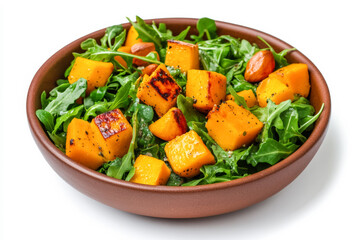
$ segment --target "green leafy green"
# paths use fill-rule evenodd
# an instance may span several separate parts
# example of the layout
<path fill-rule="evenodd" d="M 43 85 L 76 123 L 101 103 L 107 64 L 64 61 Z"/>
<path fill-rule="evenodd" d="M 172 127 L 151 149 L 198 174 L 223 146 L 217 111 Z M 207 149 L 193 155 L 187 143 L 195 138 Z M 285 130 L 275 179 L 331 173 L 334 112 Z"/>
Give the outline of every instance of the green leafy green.
<path fill-rule="evenodd" d="M 138 110 L 136 110 L 133 116 L 132 121 L 133 134 L 129 149 L 127 154 L 124 155 L 121 159 L 119 158 L 109 163 L 109 166 L 106 174 L 111 177 L 128 181 L 131 179 L 135 172 L 135 167 L 134 169 L 133 163 L 135 159 L 135 150 L 137 147 L 136 145 L 138 129 L 138 121 L 137 117 L 138 113 Z"/>
<path fill-rule="evenodd" d="M 230 86 L 229 85 L 228 89 L 230 93 L 234 98 L 235 102 L 240 106 L 242 106 L 246 109 L 249 110 L 249 109 L 245 100 L 243 97 L 238 95 L 234 89 Z"/>
<path fill-rule="evenodd" d="M 184 96 L 180 94 L 177 98 L 177 105 L 184 115 L 187 122 L 192 122 L 190 121 L 199 122 L 203 122 L 206 120 L 204 115 L 196 111 L 193 107 L 193 99 L 189 97 L 184 97 Z"/>
<path fill-rule="evenodd" d="M 87 82 L 85 79 L 81 78 L 79 80 L 72 84 L 68 86 L 64 92 L 58 93 L 56 94 L 56 98 L 49 103 L 44 110 L 54 115 L 60 115 L 64 113 L 68 110 L 68 107 L 76 101 L 79 97 L 84 95 L 87 87 Z"/>
<path fill-rule="evenodd" d="M 209 40 L 217 37 L 216 30 L 217 32 L 217 29 L 215 21 L 213 19 L 207 18 L 206 17 L 198 20 L 197 25 L 197 29 L 199 34 L 198 36 L 194 35 L 189 36 L 196 41 L 194 42 L 198 42 L 202 40 L 204 35 L 206 35 L 207 39 L 209 39 Z"/>
<path fill-rule="evenodd" d="M 284 67 L 288 65 L 288 63 L 285 57 L 286 54 L 291 51 L 295 51 L 296 50 L 295 48 L 289 49 L 285 49 L 279 53 L 276 52 L 271 45 L 267 43 L 264 39 L 259 36 L 257 37 L 268 46 L 274 57 L 276 65 L 276 69 Z"/>
<path fill-rule="evenodd" d="M 116 50 L 123 44 L 125 40 L 126 32 L 123 28 L 122 25 L 115 25 L 111 27 L 109 27 L 107 28 L 104 35 L 100 40 L 101 44 L 101 47 L 105 48 L 109 48 L 112 50 Z M 112 42 L 115 38 L 115 41 L 114 46 Z"/>
<path fill-rule="evenodd" d="M 66 112 L 61 116 L 56 119 L 56 123 L 52 132 L 54 135 L 63 123 L 64 125 L 63 129 L 65 133 L 67 130 L 67 126 L 74 117 L 79 118 L 85 106 L 81 105 L 71 109 Z"/>
<path fill-rule="evenodd" d="M 54 118 L 52 114 L 47 111 L 42 109 L 38 109 L 37 111 L 36 109 L 36 115 L 37 117 L 44 126 L 46 131 L 51 132 L 54 130 Z"/>
<path fill-rule="evenodd" d="M 285 158 L 295 151 L 298 147 L 296 144 L 285 145 L 271 138 L 267 138 L 264 142 L 261 143 L 258 151 L 253 154 L 251 154 L 247 160 L 252 166 L 256 166 L 259 162 L 267 163 L 273 165 L 276 163 L 280 160 Z"/>

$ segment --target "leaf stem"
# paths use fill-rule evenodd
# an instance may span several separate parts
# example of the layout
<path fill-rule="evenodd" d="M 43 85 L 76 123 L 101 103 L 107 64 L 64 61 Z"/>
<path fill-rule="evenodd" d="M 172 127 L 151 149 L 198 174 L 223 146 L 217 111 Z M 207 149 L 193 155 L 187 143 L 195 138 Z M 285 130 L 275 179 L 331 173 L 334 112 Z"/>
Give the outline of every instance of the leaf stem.
<path fill-rule="evenodd" d="M 94 56 L 100 55 L 104 55 L 117 56 L 126 57 L 137 58 L 137 59 L 152 63 L 158 64 L 162 64 L 162 62 L 155 60 L 150 59 L 146 57 L 139 56 L 128 53 L 115 51 L 107 50 L 109 51 L 102 51 L 91 54 Z"/>

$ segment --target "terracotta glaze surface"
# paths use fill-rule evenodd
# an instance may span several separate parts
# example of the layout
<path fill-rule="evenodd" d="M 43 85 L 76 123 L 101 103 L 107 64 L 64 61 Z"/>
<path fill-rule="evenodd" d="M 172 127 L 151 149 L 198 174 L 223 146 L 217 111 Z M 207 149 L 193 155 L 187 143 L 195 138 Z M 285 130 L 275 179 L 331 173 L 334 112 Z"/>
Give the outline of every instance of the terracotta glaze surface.
<path fill-rule="evenodd" d="M 47 92 L 55 87 L 56 80 L 63 77 L 64 72 L 73 59 L 72 52 L 81 52 L 80 43 L 88 38 L 101 39 L 106 29 L 102 29 L 81 38 L 69 44 L 57 52 L 47 60 L 35 75 L 29 88 L 27 99 L 27 116 L 32 135 L 44 157 L 57 174 L 76 189 L 92 198 L 117 209 L 141 215 L 166 218 L 191 218 L 211 216 L 235 211 L 249 206 L 268 198 L 282 189 L 294 180 L 305 168 L 317 152 L 325 136 L 330 117 L 331 107 L 330 92 L 322 75 L 313 63 L 299 51 L 290 52 L 287 56 L 288 62 L 292 63 L 299 62 L 306 63 L 309 69 L 311 85 L 310 101 L 318 112 L 322 103 L 326 104 L 323 112 L 317 121 L 314 129 L 307 141 L 295 152 L 287 158 L 269 168 L 244 178 L 226 182 L 200 186 L 188 187 L 151 186 L 132 183 L 108 177 L 74 162 L 54 146 L 46 134 L 36 116 L 35 111 L 41 107 L 40 96 L 43 91 Z M 256 36 L 261 36 L 278 52 L 286 48 L 293 48 L 288 44 L 263 32 L 242 26 L 217 21 L 218 35 L 226 34 L 245 39 L 262 47 L 266 47 Z M 166 23 L 167 27 L 177 34 L 188 26 L 192 27 L 189 34 L 197 34 L 196 25 L 198 19 L 175 18 L 147 20 L 146 22 Z M 124 28 L 129 28 L 131 24 L 124 24 Z"/>

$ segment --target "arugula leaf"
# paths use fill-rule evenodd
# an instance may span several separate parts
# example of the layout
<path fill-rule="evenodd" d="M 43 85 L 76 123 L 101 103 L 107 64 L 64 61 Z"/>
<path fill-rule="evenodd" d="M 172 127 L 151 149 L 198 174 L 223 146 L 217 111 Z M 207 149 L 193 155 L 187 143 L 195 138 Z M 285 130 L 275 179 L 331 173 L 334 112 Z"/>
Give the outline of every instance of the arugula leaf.
<path fill-rule="evenodd" d="M 39 120 L 44 126 L 46 131 L 51 132 L 53 131 L 54 127 L 54 118 L 52 114 L 47 111 L 42 109 L 38 109 L 37 111 L 36 109 L 36 115 Z"/>
<path fill-rule="evenodd" d="M 213 19 L 207 18 L 206 17 L 198 20 L 197 25 L 197 29 L 199 34 L 198 36 L 194 35 L 189 36 L 196 41 L 194 42 L 198 42 L 202 40 L 204 35 L 204 33 L 209 40 L 217 37 L 216 30 L 217 32 L 217 29 L 215 21 Z"/>
<path fill-rule="evenodd" d="M 123 180 L 128 181 L 132 178 L 135 172 L 135 167 L 134 169 L 133 163 L 135 159 L 135 154 L 134 152 L 137 147 L 136 145 L 138 129 L 138 110 L 136 110 L 134 114 L 132 120 L 132 124 L 133 130 L 132 139 L 129 148 L 128 153 L 124 155 L 121 159 L 118 158 L 112 162 L 111 162 L 106 174 L 108 176 Z"/>
<path fill-rule="evenodd" d="M 83 50 L 87 50 L 91 48 L 96 46 L 97 44 L 96 40 L 92 38 L 89 38 L 87 39 L 80 44 L 81 49 Z"/>
<path fill-rule="evenodd" d="M 186 73 L 181 72 L 181 70 L 179 69 L 177 69 L 171 66 L 168 66 L 167 68 L 172 77 L 173 77 L 179 86 L 183 88 L 184 92 L 185 91 L 184 89 L 186 85 L 187 82 Z"/>
<path fill-rule="evenodd" d="M 252 164 L 252 166 L 256 166 L 259 163 L 267 163 L 271 165 L 275 164 L 279 161 L 285 158 L 295 151 L 298 147 L 298 145 L 292 144 L 286 145 L 279 142 L 271 138 L 267 138 L 264 142 L 261 143 L 258 151 L 253 154 L 251 154 L 249 158 L 247 160 L 249 164 Z"/>
<path fill-rule="evenodd" d="M 64 132 L 58 134 L 54 134 L 48 131 L 48 135 L 58 149 L 65 153 L 66 137 L 66 133 Z"/>
<path fill-rule="evenodd" d="M 293 139 L 295 144 L 298 138 L 301 142 L 306 142 L 306 137 L 302 135 L 299 131 L 299 124 L 298 126 L 299 117 L 298 113 L 295 108 L 290 107 L 287 111 L 283 112 L 280 116 L 281 120 L 283 123 L 282 129 L 277 128 L 277 131 L 279 135 L 279 142 L 282 143 L 289 143 L 290 140 Z"/>
<path fill-rule="evenodd" d="M 129 96 L 129 92 L 132 84 L 133 83 L 129 81 L 123 86 L 119 89 L 115 96 L 115 98 L 114 100 L 109 107 L 109 111 L 119 108 L 125 108 L 129 105 L 130 101 Z"/>
<path fill-rule="evenodd" d="M 117 36 L 121 34 L 125 35 L 123 34 L 124 30 L 122 26 L 123 25 L 113 25 L 115 26 L 108 27 L 105 32 L 104 36 L 100 39 L 101 45 L 101 47 L 106 48 L 110 48 L 113 50 L 112 40 Z M 121 46 L 125 39 L 123 36 L 123 40 L 124 39 L 120 45 Z M 118 45 L 117 43 L 116 45 Z M 115 50 L 117 50 L 116 48 Z"/>
<path fill-rule="evenodd" d="M 47 96 L 45 91 L 43 91 L 41 95 L 41 100 L 40 98 L 42 109 L 46 108 L 46 107 L 50 101 L 50 100 L 47 99 Z"/>
<path fill-rule="evenodd" d="M 140 76 L 138 72 L 136 71 L 130 74 L 122 75 L 124 74 L 119 74 L 111 77 L 109 83 L 110 84 L 114 83 L 118 83 L 121 86 L 123 86 L 129 82 L 130 82 L 134 83 Z"/>
<path fill-rule="evenodd" d="M 248 107 L 246 102 L 244 98 L 244 97 L 241 96 L 237 94 L 235 90 L 230 86 L 229 85 L 228 89 L 230 93 L 234 98 L 235 102 L 240 106 L 242 106 L 246 109 L 249 110 L 249 107 Z"/>
<path fill-rule="evenodd" d="M 90 117 L 96 117 L 98 115 L 106 112 L 109 111 L 109 105 L 110 103 L 106 101 L 101 101 L 103 102 L 98 102 L 88 108 L 85 113 L 83 119 L 86 121 L 88 121 Z"/>
<path fill-rule="evenodd" d="M 252 90 L 256 95 L 256 86 L 250 83 L 245 80 L 243 75 L 236 75 L 232 81 L 231 80 L 231 84 L 236 92 L 239 92 L 245 90 Z"/>
<path fill-rule="evenodd" d="M 145 155 L 150 156 L 155 158 L 159 158 L 159 153 L 160 149 L 159 144 L 155 144 L 151 146 L 148 146 L 150 147 L 140 149 L 140 153 L 141 155 Z"/>
<path fill-rule="evenodd" d="M 271 129 L 273 121 L 283 112 L 287 110 L 290 106 L 291 104 L 291 100 L 284 101 L 277 105 L 270 100 L 269 100 L 266 107 L 264 108 L 258 108 L 253 110 L 252 112 L 260 121 L 264 123 L 264 126 L 262 132 L 259 136 L 261 142 L 265 142 L 269 137 L 272 137 L 271 133 Z"/>
<path fill-rule="evenodd" d="M 54 115 L 61 115 L 67 111 L 68 107 L 76 101 L 80 96 L 84 96 L 87 86 L 87 82 L 84 78 L 80 78 L 79 80 L 72 84 L 68 86 L 68 87 L 64 92 L 60 93 L 57 94 L 56 98 L 49 103 L 44 110 Z"/>
<path fill-rule="evenodd" d="M 288 65 L 288 63 L 285 57 L 286 54 L 291 51 L 295 51 L 296 50 L 295 48 L 289 49 L 285 49 L 279 53 L 276 52 L 270 44 L 265 41 L 262 37 L 258 36 L 258 38 L 268 46 L 274 57 L 276 64 L 276 69 L 284 67 Z"/>
<path fill-rule="evenodd" d="M 89 96 L 90 96 L 90 97 L 94 102 L 101 101 L 104 97 L 108 87 L 107 86 L 103 86 L 101 87 L 100 87 L 92 91 Z"/>
<path fill-rule="evenodd" d="M 189 26 L 184 30 L 177 36 L 173 36 L 172 31 L 168 29 L 166 29 L 166 24 L 162 23 L 159 24 L 159 27 L 156 26 L 155 22 L 153 22 L 152 25 L 152 27 L 159 37 L 161 41 L 161 42 L 165 42 L 168 40 L 176 40 L 183 41 L 186 37 L 191 27 Z"/>
<path fill-rule="evenodd" d="M 91 53 L 90 58 L 94 60 L 103 61 L 109 61 L 112 57 L 117 56 L 132 58 L 136 58 L 140 60 L 146 61 L 146 62 L 158 64 L 162 64 L 161 62 L 152 58 L 150 54 L 150 57 L 144 57 L 128 53 L 124 52 L 120 52 L 112 50 L 102 49 L 97 49 Z"/>
<path fill-rule="evenodd" d="M 173 172 L 172 171 L 168 180 L 167 185 L 168 186 L 179 186 L 183 183 L 183 179 L 178 175 Z"/>
<path fill-rule="evenodd" d="M 63 129 L 65 133 L 67 129 L 67 126 L 74 117 L 75 117 L 79 118 L 85 106 L 81 105 L 80 106 L 73 108 L 64 113 L 64 114 L 56 119 L 56 123 L 54 128 L 52 132 L 52 134 L 55 134 L 62 124 L 64 123 L 64 126 Z M 67 123 L 66 125 L 65 123 L 66 121 Z"/>
<path fill-rule="evenodd" d="M 185 118 L 188 123 L 192 121 L 197 122 L 205 122 L 206 119 L 204 115 L 196 111 L 193 107 L 193 99 L 189 97 L 184 97 L 181 93 L 177 98 L 177 105 L 184 115 Z"/>
<path fill-rule="evenodd" d="M 312 117 L 306 122 L 300 126 L 299 131 L 301 133 L 305 131 L 310 126 L 318 119 L 324 108 L 324 103 L 323 103 L 319 111 L 316 115 Z"/>

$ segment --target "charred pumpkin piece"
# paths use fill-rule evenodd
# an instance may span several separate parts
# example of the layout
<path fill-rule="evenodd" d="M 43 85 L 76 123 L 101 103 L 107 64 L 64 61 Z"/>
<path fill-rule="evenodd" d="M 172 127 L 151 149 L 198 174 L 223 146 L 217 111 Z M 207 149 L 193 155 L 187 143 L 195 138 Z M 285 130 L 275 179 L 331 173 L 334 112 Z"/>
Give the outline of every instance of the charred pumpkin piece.
<path fill-rule="evenodd" d="M 211 164 L 215 164 L 215 158 L 199 136 L 195 131 L 191 130 L 183 135 L 177 137 L 169 142 L 165 146 L 165 152 L 169 162 L 174 172 L 180 176 L 189 178 L 198 175 L 200 172 L 200 168 L 204 165 Z"/>
<path fill-rule="evenodd" d="M 80 78 L 83 78 L 87 80 L 87 84 L 86 95 L 90 94 L 90 92 L 97 88 L 104 86 L 112 73 L 114 68 L 112 63 L 106 62 L 96 61 L 80 57 L 77 57 L 68 77 L 69 83 L 71 84 L 75 82 Z"/>
<path fill-rule="evenodd" d="M 164 64 L 160 64 L 157 68 L 149 77 L 144 77 L 138 89 L 137 96 L 142 102 L 150 106 L 154 107 L 155 111 L 160 117 L 164 115 L 169 109 L 175 106 L 177 97 L 180 93 L 181 89 L 180 87 L 172 77 Z"/>
<path fill-rule="evenodd" d="M 117 157 L 121 157 L 127 153 L 131 141 L 132 135 L 132 128 L 128 121 L 119 109 L 116 109 L 99 115 L 92 120 L 91 124 L 95 137 L 96 142 L 102 147 L 104 157 L 108 160 L 112 160 Z"/>
<path fill-rule="evenodd" d="M 249 111 L 238 105 L 232 100 L 228 100 L 219 106 L 214 106 L 213 110 L 209 112 L 206 127 L 210 136 L 213 138 L 220 147 L 227 151 L 232 151 L 236 149 L 249 144 L 254 141 L 256 137 L 263 127 L 263 123 L 258 120 L 256 116 Z"/>
<path fill-rule="evenodd" d="M 227 80 L 225 76 L 219 73 L 205 70 L 188 70 L 188 77 L 186 87 L 186 96 L 194 99 L 194 107 L 199 111 L 203 112 L 207 112 L 211 110 L 215 104 L 220 104 L 220 101 L 225 100 L 226 94 L 226 84 Z"/>
<path fill-rule="evenodd" d="M 130 182 L 131 182 L 150 185 L 165 185 L 170 177 L 171 171 L 167 166 L 164 161 L 148 156 L 144 155 L 140 155 L 135 161 L 134 165 L 135 169 L 135 173 L 133 177 L 131 178 Z"/>
<path fill-rule="evenodd" d="M 185 118 L 183 114 L 180 109 L 174 107 L 169 110 L 165 115 L 149 126 L 150 131 L 156 136 L 163 140 L 168 141 L 169 141 L 180 135 L 184 134 L 187 130 L 187 123 Z"/>
<path fill-rule="evenodd" d="M 168 40 L 167 52 L 166 53 L 165 64 L 181 70 L 182 72 L 186 72 L 191 69 L 199 69 L 199 54 L 198 45 L 188 43 L 180 41 L 174 40 Z"/>
<path fill-rule="evenodd" d="M 242 96 L 246 102 L 247 106 L 250 108 L 256 105 L 257 105 L 257 99 L 253 91 L 251 90 L 245 90 L 238 92 L 237 95 Z M 226 96 L 226 100 L 233 100 L 234 102 L 234 97 L 230 94 Z"/>
<path fill-rule="evenodd" d="M 94 134 L 89 122 L 79 119 L 73 118 L 69 125 L 67 129 L 66 144 L 66 155 L 73 160 L 78 163 L 95 170 L 101 166 L 106 160 L 103 155 L 103 151 L 101 147 L 97 142 L 95 138 Z"/>

